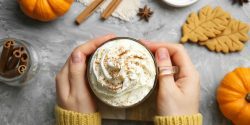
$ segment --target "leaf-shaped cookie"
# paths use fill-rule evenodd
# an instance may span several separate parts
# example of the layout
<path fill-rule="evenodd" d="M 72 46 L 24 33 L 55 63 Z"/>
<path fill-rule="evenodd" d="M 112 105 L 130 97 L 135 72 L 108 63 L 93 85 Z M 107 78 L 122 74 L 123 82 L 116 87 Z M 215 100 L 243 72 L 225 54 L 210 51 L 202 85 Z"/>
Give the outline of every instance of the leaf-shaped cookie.
<path fill-rule="evenodd" d="M 244 42 L 248 41 L 249 39 L 248 33 L 249 29 L 249 25 L 246 24 L 240 21 L 233 19 L 232 18 L 227 27 L 223 32 L 223 33 L 219 35 L 215 38 L 202 42 L 200 42 L 200 45 L 204 45 L 209 49 L 212 51 L 228 53 L 229 52 L 233 52 L 242 50 L 244 47 Z"/>
<path fill-rule="evenodd" d="M 183 32 L 183 36 L 181 40 L 182 43 L 184 43 L 188 41 L 189 40 L 193 42 L 204 41 L 208 40 L 209 38 L 213 38 L 217 35 L 222 33 L 229 21 L 230 17 L 230 16 L 227 12 L 223 11 L 220 7 L 215 7 L 217 8 L 213 9 L 209 6 L 206 6 L 200 10 L 198 14 L 198 15 L 195 13 L 191 13 L 186 22 L 183 26 L 182 28 Z"/>

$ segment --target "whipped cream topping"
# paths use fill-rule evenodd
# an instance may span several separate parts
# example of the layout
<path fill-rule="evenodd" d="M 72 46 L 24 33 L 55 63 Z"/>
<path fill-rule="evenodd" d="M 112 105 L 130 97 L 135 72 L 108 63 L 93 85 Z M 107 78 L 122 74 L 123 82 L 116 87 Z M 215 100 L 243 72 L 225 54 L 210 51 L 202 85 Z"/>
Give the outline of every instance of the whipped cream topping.
<path fill-rule="evenodd" d="M 130 106 L 139 102 L 146 96 L 147 96 L 150 91 L 153 87 L 155 82 L 156 72 L 155 63 L 152 56 L 148 50 L 142 45 L 132 40 L 128 39 L 117 39 L 106 43 L 97 49 L 92 58 L 90 64 L 90 69 L 89 74 L 91 87 L 96 95 L 104 102 L 113 106 L 121 107 Z"/>

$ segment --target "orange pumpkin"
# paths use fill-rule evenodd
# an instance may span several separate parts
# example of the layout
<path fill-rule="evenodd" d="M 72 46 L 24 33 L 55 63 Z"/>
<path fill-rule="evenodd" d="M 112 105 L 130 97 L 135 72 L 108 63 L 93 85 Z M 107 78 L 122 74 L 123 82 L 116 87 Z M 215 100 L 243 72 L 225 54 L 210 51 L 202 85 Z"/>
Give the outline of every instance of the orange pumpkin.
<path fill-rule="evenodd" d="M 69 10 L 71 6 L 74 1 L 75 0 L 18 0 L 21 10 L 28 16 L 32 18 L 37 20 L 46 22 L 49 21 L 53 20 L 63 15 Z"/>
<path fill-rule="evenodd" d="M 226 117 L 231 120 L 236 125 L 250 125 L 250 68 L 238 68 L 233 71 L 227 74 L 222 81 L 218 88 L 217 93 L 217 100 L 219 104 L 220 109 L 224 115 Z"/>

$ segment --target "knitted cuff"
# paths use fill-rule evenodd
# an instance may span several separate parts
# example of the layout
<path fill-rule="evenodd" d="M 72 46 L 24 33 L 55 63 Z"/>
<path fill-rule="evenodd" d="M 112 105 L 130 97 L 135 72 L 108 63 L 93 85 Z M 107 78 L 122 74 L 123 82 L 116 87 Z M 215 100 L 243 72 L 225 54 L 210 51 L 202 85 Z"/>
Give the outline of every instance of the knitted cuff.
<path fill-rule="evenodd" d="M 202 115 L 200 114 L 194 114 L 196 115 L 192 115 L 176 116 L 156 116 L 154 119 L 155 125 L 202 125 Z"/>
<path fill-rule="evenodd" d="M 99 113 L 93 113 L 87 114 L 79 113 L 71 111 L 70 111 L 63 109 L 58 106 L 55 107 L 56 124 L 57 125 L 101 125 L 101 117 Z"/>

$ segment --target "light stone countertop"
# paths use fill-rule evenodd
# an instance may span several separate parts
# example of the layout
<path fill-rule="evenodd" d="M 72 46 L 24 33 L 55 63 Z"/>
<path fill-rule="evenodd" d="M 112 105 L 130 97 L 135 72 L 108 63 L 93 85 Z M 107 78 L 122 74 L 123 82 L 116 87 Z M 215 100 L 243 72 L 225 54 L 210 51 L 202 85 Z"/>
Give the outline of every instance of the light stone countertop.
<path fill-rule="evenodd" d="M 157 41 L 168 41 L 177 43 L 181 36 L 181 27 L 190 12 L 196 11 L 206 5 L 210 5 L 214 7 L 218 5 L 230 13 L 236 18 L 248 23 L 250 23 L 250 4 L 247 4 L 242 7 L 231 4 L 231 0 L 201 0 L 197 3 L 191 6 L 184 8 L 173 8 L 168 6 L 159 0 L 145 0 L 142 5 L 147 4 L 154 10 L 154 14 L 148 23 L 134 19 L 131 23 L 120 21 L 114 18 L 105 22 L 99 21 L 99 13 L 96 13 L 80 26 L 74 25 L 74 18 L 83 10 L 84 6 L 78 3 L 74 3 L 70 11 L 63 17 L 53 22 L 47 23 L 43 23 L 37 22 L 26 17 L 20 10 L 16 0 L 0 0 L 0 39 L 8 37 L 12 37 L 22 39 L 30 42 L 38 47 L 41 57 L 41 69 L 34 80 L 27 86 L 20 88 L 11 87 L 0 83 L 0 125 L 51 125 L 55 123 L 53 112 L 54 106 L 56 102 L 54 77 L 63 64 L 73 48 L 89 39 L 108 33 L 114 33 L 120 36 L 127 36 L 137 38 L 142 38 Z M 215 92 L 218 84 L 225 74 L 230 71 L 239 66 L 250 66 L 250 45 L 248 42 L 245 49 L 242 52 L 225 55 L 211 52 L 204 48 L 191 44 L 185 44 L 186 48 L 201 76 L 201 99 L 200 110 L 204 117 L 204 125 L 231 125 L 220 113 L 215 98 Z M 127 121 L 115 121 L 105 120 L 103 124 L 106 125 L 130 124 L 138 125 L 153 124 L 151 123 L 143 123 Z"/>

